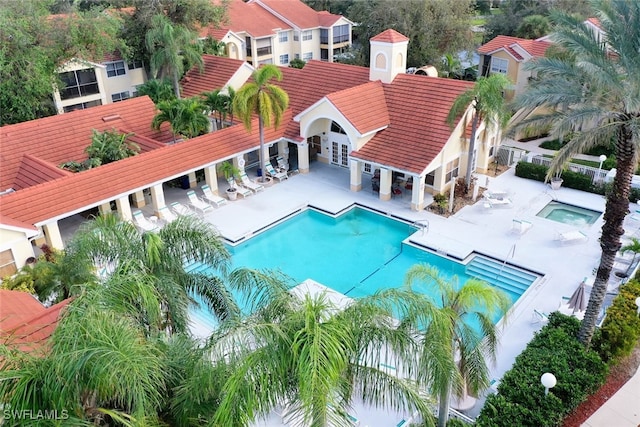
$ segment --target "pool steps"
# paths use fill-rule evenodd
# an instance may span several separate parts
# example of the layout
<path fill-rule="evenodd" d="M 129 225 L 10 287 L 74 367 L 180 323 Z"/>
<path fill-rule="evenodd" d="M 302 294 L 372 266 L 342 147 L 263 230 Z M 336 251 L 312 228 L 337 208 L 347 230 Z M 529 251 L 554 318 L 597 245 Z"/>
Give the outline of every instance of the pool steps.
<path fill-rule="evenodd" d="M 502 262 L 481 256 L 475 256 L 466 266 L 465 271 L 468 275 L 473 276 L 505 290 L 520 294 L 524 293 L 537 278 L 537 276 L 526 272 Z"/>

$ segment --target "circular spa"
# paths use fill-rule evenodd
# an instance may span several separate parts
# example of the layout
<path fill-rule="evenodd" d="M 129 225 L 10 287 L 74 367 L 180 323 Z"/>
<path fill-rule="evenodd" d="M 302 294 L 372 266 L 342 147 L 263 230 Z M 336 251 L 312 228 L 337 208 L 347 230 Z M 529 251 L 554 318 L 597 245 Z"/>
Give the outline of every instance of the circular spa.
<path fill-rule="evenodd" d="M 537 216 L 558 222 L 576 226 L 584 226 L 593 224 L 602 214 L 602 212 L 589 209 L 577 206 L 556 201 L 552 201 L 536 214 Z"/>

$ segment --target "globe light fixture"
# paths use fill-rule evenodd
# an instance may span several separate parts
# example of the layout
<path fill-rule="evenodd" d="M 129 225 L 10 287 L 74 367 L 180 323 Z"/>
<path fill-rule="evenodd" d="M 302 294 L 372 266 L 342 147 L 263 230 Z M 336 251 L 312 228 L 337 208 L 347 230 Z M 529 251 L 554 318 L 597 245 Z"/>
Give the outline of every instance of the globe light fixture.
<path fill-rule="evenodd" d="M 603 154 L 599 156 L 599 165 L 597 173 L 595 177 L 594 182 L 598 182 L 602 180 L 600 174 L 601 176 L 601 171 L 603 162 L 607 160 L 607 156 Z"/>
<path fill-rule="evenodd" d="M 548 393 L 550 388 L 552 388 L 556 385 L 557 381 L 555 376 L 551 373 L 544 373 L 541 377 L 541 382 L 542 384 L 545 388 L 545 397 Z"/>

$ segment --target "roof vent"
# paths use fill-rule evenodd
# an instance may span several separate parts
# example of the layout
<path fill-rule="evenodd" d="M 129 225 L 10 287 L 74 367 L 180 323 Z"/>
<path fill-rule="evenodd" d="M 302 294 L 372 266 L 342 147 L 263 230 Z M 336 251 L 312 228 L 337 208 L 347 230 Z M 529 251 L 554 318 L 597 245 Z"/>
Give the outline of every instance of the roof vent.
<path fill-rule="evenodd" d="M 115 114 L 115 115 L 106 116 L 102 117 L 103 122 L 108 122 L 116 120 L 121 119 L 120 115 L 119 114 Z"/>

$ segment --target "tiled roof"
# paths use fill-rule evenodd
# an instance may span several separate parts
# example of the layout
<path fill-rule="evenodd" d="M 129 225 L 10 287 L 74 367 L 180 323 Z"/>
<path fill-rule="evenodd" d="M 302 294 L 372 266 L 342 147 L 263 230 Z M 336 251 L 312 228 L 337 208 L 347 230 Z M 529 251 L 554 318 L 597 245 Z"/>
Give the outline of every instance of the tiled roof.
<path fill-rule="evenodd" d="M 338 20 L 342 18 L 342 16 L 333 14 L 327 11 L 319 11 L 318 14 L 319 27 L 330 27 L 335 24 Z"/>
<path fill-rule="evenodd" d="M 48 219 L 67 216 L 68 213 L 81 211 L 127 193 L 131 193 L 133 189 L 142 188 L 183 175 L 186 171 L 200 169 L 216 160 L 229 158 L 240 152 L 252 151 L 259 147 L 259 140 L 257 120 L 254 120 L 251 133 L 247 132 L 242 125 L 237 125 L 132 157 L 31 187 L 2 196 L 0 207 L 2 215 L 11 218 L 16 218 L 28 224 L 37 224 Z M 265 128 L 265 141 L 277 141 L 283 137 L 285 126 L 281 125 L 277 130 L 272 127 Z M 283 124 L 289 123 L 292 117 L 288 109 L 283 119 Z M 94 107 L 91 109 L 99 109 L 105 107 Z"/>
<path fill-rule="evenodd" d="M 350 154 L 355 157 L 367 161 L 383 164 L 413 173 L 422 173 L 431 162 L 440 152 L 451 135 L 451 129 L 445 121 L 451 106 L 458 95 L 473 86 L 472 82 L 423 76 L 400 74 L 389 84 L 384 85 L 387 106 L 390 117 L 390 126 L 379 132 L 361 149 Z"/>
<path fill-rule="evenodd" d="M 205 37 L 209 36 L 215 40 L 220 41 L 229 33 L 229 29 L 223 28 L 216 28 L 209 26 L 211 27 L 204 27 L 199 30 L 199 37 Z"/>
<path fill-rule="evenodd" d="M 594 17 L 591 17 L 587 19 L 587 21 L 597 27 L 602 30 L 603 29 L 601 23 L 598 18 Z"/>
<path fill-rule="evenodd" d="M 84 151 L 91 142 L 92 128 L 101 131 L 113 129 L 121 129 L 162 142 L 168 142 L 173 138 L 166 124 L 162 132 L 151 129 L 151 122 L 155 114 L 154 105 L 148 97 L 139 97 L 125 101 L 76 111 L 32 121 L 0 127 L 0 152 L 2 152 L 2 172 L 0 176 L 0 189 L 15 188 L 19 182 L 25 185 L 30 179 L 18 176 L 23 164 L 23 155 L 28 154 L 51 165 L 56 165 L 68 161 L 82 161 L 87 157 Z"/>
<path fill-rule="evenodd" d="M 249 34 L 253 37 L 262 37 L 275 35 L 274 30 L 279 29 L 284 30 L 291 29 L 291 26 L 269 12 L 259 5 L 254 3 L 246 3 L 242 0 L 229 0 L 227 9 L 228 21 L 227 25 L 230 30 L 237 33 L 245 32 Z"/>
<path fill-rule="evenodd" d="M 203 55 L 204 66 L 202 74 L 196 66 L 187 72 L 181 82 L 182 94 L 185 97 L 190 97 L 200 95 L 201 93 L 223 88 L 237 71 L 245 64 L 245 61 L 223 57 L 218 57 L 211 55 Z"/>
<path fill-rule="evenodd" d="M 46 308 L 31 295 L 25 292 L 0 290 L 0 342 L 23 351 L 30 351 L 42 349 L 42 347 L 51 336 L 57 325 L 62 310 L 70 303 L 70 299 L 65 300 L 53 306 Z"/>
<path fill-rule="evenodd" d="M 26 232 L 32 234 L 37 234 L 37 228 L 30 224 L 25 223 L 15 219 L 7 217 L 1 214 L 0 215 L 0 223 L 1 225 L 19 229 L 21 229 Z M 1 315 L 0 318 L 1 320 Z"/>
<path fill-rule="evenodd" d="M 393 43 L 404 42 L 409 40 L 409 38 L 395 30 L 391 29 L 388 29 L 371 38 L 370 41 L 382 42 L 389 43 Z"/>
<path fill-rule="evenodd" d="M 326 97 L 358 131 L 361 135 L 379 129 L 389 124 L 389 115 L 386 104 L 384 92 L 381 81 L 376 81 L 367 83 L 337 92 L 332 93 Z"/>
<path fill-rule="evenodd" d="M 256 3 L 264 5 L 268 9 L 272 10 L 279 15 L 299 28 L 304 29 L 311 29 L 321 26 L 319 15 L 321 13 L 316 11 L 299 0 L 250 0 Z M 341 17 L 337 15 L 331 15 L 334 17 L 333 22 L 337 21 Z M 328 19 L 323 17 L 326 22 L 330 21 Z M 325 15 L 330 14 L 325 11 Z M 324 26 L 330 26 L 330 24 Z"/>
<path fill-rule="evenodd" d="M 45 161 L 30 154 L 25 154 L 22 159 L 22 161 L 13 186 L 14 190 L 23 189 L 38 184 L 53 180 L 54 179 L 72 174 L 73 173 L 63 170 L 56 165 Z"/>
<path fill-rule="evenodd" d="M 552 43 L 547 41 L 539 40 L 531 40 L 508 36 L 500 35 L 481 46 L 477 50 L 479 54 L 490 54 L 500 49 L 504 49 L 520 62 L 524 58 L 513 48 L 514 44 L 519 46 L 531 55 L 535 57 L 541 57 L 545 55 L 546 50 Z"/>

